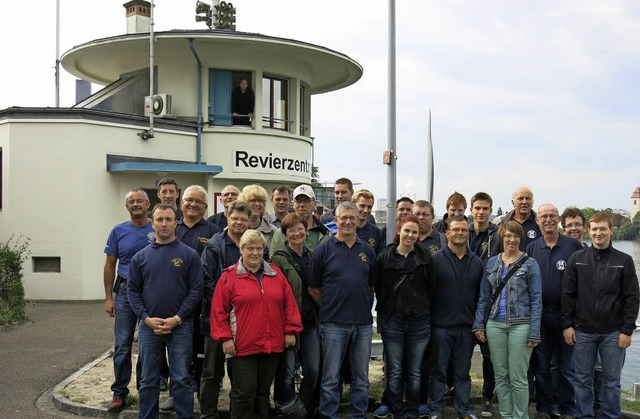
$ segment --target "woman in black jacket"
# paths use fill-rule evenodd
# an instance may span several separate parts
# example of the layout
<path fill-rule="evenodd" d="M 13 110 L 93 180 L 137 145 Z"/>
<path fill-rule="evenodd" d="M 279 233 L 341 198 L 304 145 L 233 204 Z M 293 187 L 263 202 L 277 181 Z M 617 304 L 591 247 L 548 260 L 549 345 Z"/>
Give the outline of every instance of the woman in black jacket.
<path fill-rule="evenodd" d="M 420 395 L 420 375 L 422 361 L 430 336 L 430 307 L 434 284 L 432 258 L 428 251 L 416 244 L 419 234 L 419 220 L 413 216 L 407 216 L 400 221 L 394 243 L 388 246 L 382 251 L 377 260 L 375 289 L 377 301 L 376 310 L 384 347 L 387 382 L 385 393 L 390 412 L 396 417 L 417 418 Z M 403 408 L 403 395 L 407 401 Z"/>

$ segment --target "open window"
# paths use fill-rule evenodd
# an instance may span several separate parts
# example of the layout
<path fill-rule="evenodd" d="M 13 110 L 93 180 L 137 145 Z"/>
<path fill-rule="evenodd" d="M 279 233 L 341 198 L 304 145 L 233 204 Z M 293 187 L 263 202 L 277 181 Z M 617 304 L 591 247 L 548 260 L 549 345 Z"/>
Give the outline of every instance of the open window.
<path fill-rule="evenodd" d="M 288 131 L 290 122 L 288 118 L 288 80 L 271 76 L 263 75 L 262 95 L 263 114 L 262 119 L 262 126 L 266 128 L 273 128 Z"/>
<path fill-rule="evenodd" d="M 251 72 L 241 71 L 234 71 L 222 69 L 209 69 L 209 124 L 217 126 L 251 125 L 251 120 L 248 115 L 249 113 L 253 114 L 255 103 L 255 98 L 252 83 Z M 243 93 L 240 88 L 242 80 L 246 80 L 247 87 Z M 234 119 L 233 114 L 235 112 L 239 114 L 239 118 Z"/>

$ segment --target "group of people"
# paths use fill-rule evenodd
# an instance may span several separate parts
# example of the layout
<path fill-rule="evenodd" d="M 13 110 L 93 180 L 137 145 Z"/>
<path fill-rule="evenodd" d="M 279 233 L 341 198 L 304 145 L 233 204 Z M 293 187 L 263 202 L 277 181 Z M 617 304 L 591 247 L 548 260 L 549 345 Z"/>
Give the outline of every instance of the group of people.
<path fill-rule="evenodd" d="M 349 178 L 339 178 L 334 185 L 336 208 L 316 218 L 315 192 L 309 185 L 274 187 L 271 198 L 274 213 L 266 214 L 267 191 L 255 183 L 241 190 L 230 184 L 220 193 L 224 211 L 205 219 L 208 199 L 206 190 L 196 184 L 185 189 L 180 204 L 178 184 L 167 177 L 158 183 L 158 203 L 148 219 L 149 199 L 141 188 L 130 191 L 124 200 L 131 219 L 114 227 L 107 241 L 104 279 L 107 313 L 116 317 L 113 398 L 107 409 L 118 412 L 125 407 L 131 373 L 131 349 L 136 322 L 139 328 L 139 371 L 140 418 L 157 417 L 163 376 L 170 379 L 170 406 L 179 418 L 193 417 L 193 392 L 198 394 L 202 418 L 218 418 L 218 401 L 226 364 L 231 384 L 231 417 L 236 418 L 269 417 L 272 384 L 276 413 L 285 418 L 321 417 L 337 418 L 342 388 L 349 384 L 350 416 L 365 417 L 369 407 L 368 371 L 373 331 L 372 309 L 375 300 L 377 327 L 383 341 L 386 387 L 374 417 L 441 418 L 446 407 L 445 394 L 451 391 L 459 418 L 476 418 L 471 399 L 470 365 L 475 345 L 480 344 L 483 361 L 482 417 L 527 418 L 530 398 L 534 397 L 538 417 L 620 417 L 620 374 L 639 308 L 638 281 L 631 257 L 611 247 L 612 222 L 604 213 L 587 220 L 578 208 L 567 208 L 562 214 L 550 203 L 533 210 L 533 191 L 522 186 L 512 194 L 513 210 L 491 221 L 493 199 L 482 191 L 471 197 L 471 223 L 465 216 L 468 201 L 457 191 L 448 198 L 444 218 L 436 223 L 432 203 L 403 197 L 396 202 L 396 226 L 376 227 L 372 214 L 374 195 L 365 188 L 355 192 Z M 297 365 L 303 370 L 298 392 L 295 385 Z M 591 247 L 581 242 L 586 231 L 591 236 Z M 395 236 L 388 244 L 386 230 L 393 229 Z"/>

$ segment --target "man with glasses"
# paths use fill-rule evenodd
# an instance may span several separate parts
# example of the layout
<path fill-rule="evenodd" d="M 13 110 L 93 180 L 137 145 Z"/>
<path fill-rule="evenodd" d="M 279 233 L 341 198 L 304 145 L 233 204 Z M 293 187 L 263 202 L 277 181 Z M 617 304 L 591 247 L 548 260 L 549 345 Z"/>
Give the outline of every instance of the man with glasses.
<path fill-rule="evenodd" d="M 539 207 L 536 219 L 543 236 L 529 244 L 526 249 L 526 253 L 538 262 L 542 276 L 542 297 L 543 309 L 540 328 L 541 342 L 532 352 L 535 358 L 536 400 L 537 418 L 549 418 L 556 413 L 554 401 L 557 397 L 559 414 L 563 417 L 573 417 L 575 413 L 575 403 L 573 357 L 571 347 L 564 341 L 560 307 L 562 291 L 562 279 L 569 259 L 575 251 L 582 249 L 582 245 L 575 239 L 560 235 L 558 230 L 559 212 L 555 205 L 545 204 Z M 558 380 L 556 388 L 551 372 L 552 358 L 555 358 L 558 372 Z"/>
<path fill-rule="evenodd" d="M 352 202 L 343 202 L 337 206 L 335 219 L 338 229 L 337 234 L 319 245 L 312 253 L 308 279 L 310 295 L 319 306 L 323 351 L 322 355 L 323 363 L 319 413 L 322 418 L 338 418 L 338 410 L 340 401 L 339 382 L 341 365 L 347 351 L 352 374 L 350 393 L 351 402 L 350 415 L 355 418 L 365 418 L 368 406 L 368 365 L 371 354 L 373 286 L 375 282 L 375 252 L 369 244 L 359 239 L 356 233 L 358 216 L 358 208 Z"/>
<path fill-rule="evenodd" d="M 447 240 L 446 236 L 433 228 L 433 222 L 435 217 L 434 208 L 430 202 L 423 200 L 418 200 L 413 204 L 412 211 L 412 215 L 416 216 L 419 220 L 419 237 L 417 242 L 431 253 L 433 253 L 447 245 L 446 244 Z"/>
<path fill-rule="evenodd" d="M 471 402 L 471 380 L 469 374 L 475 341 L 475 337 L 471 329 L 474 321 L 481 280 L 483 276 L 483 264 L 481 259 L 468 248 L 469 228 L 466 218 L 461 215 L 450 218 L 446 235 L 448 240 L 447 246 L 432 254 L 436 284 L 434 295 L 431 298 L 431 337 L 430 341 L 432 361 L 428 389 L 428 410 L 431 418 L 442 418 L 446 407 L 445 394 L 447 387 L 447 372 L 451 367 L 454 390 L 454 404 L 459 418 L 476 419 Z"/>
<path fill-rule="evenodd" d="M 563 212 L 560 218 L 561 225 L 565 236 L 571 237 L 581 242 L 584 248 L 589 246 L 583 240 L 586 229 L 586 218 L 581 210 L 576 207 L 568 207 Z"/>
<path fill-rule="evenodd" d="M 209 217 L 207 220 L 216 225 L 222 230 L 228 226 L 227 218 L 229 205 L 233 202 L 237 200 L 240 193 L 239 189 L 233 185 L 227 185 L 222 190 L 220 199 L 223 206 L 224 210 Z"/>
<path fill-rule="evenodd" d="M 305 241 L 305 245 L 311 252 L 321 243 L 327 240 L 331 235 L 331 231 L 314 217 L 314 211 L 316 206 L 315 195 L 312 187 L 306 184 L 302 184 L 295 188 L 293 195 L 294 199 L 294 212 L 302 217 L 306 220 L 307 228 L 307 235 Z M 281 248 L 284 241 L 284 237 L 282 232 L 279 228 L 274 234 L 270 248 L 271 249 Z"/>
<path fill-rule="evenodd" d="M 201 256 L 204 273 L 204 292 L 202 310 L 200 317 L 200 330 L 204 340 L 204 357 L 200 387 L 200 406 L 202 419 L 218 418 L 218 400 L 222 378 L 224 377 L 224 363 L 225 357 L 221 344 L 210 337 L 210 317 L 212 297 L 216 284 L 224 269 L 235 264 L 240 259 L 240 239 L 249 226 L 249 222 L 252 212 L 251 206 L 243 201 L 233 201 L 228 208 L 228 228 L 217 234 L 207 241 Z"/>
<path fill-rule="evenodd" d="M 152 227 L 151 219 L 147 216 L 150 204 L 147 194 L 141 189 L 137 188 L 127 193 L 125 197 L 125 206 L 130 215 L 130 220 L 113 227 L 108 237 L 104 252 L 106 256 L 103 278 L 106 299 L 105 310 L 111 317 L 115 317 L 115 344 L 113 354 L 114 374 L 115 378 L 111 388 L 114 397 L 107 407 L 107 411 L 118 412 L 122 411 L 126 404 L 126 397 L 129 392 L 128 387 L 132 371 L 131 352 L 137 320 L 127 296 L 128 283 L 128 271 L 131 260 L 136 253 L 155 240 L 155 233 Z"/>

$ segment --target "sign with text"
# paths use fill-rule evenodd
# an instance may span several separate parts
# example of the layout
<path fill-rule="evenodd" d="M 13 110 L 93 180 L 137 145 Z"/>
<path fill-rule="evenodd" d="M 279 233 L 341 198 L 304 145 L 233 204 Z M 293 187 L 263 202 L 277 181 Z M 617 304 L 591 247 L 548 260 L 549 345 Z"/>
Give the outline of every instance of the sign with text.
<path fill-rule="evenodd" d="M 305 158 L 298 158 L 295 156 L 288 156 L 283 153 L 248 150 L 233 150 L 233 171 L 237 173 L 266 173 L 280 175 L 310 177 L 311 173 L 311 162 Z"/>

